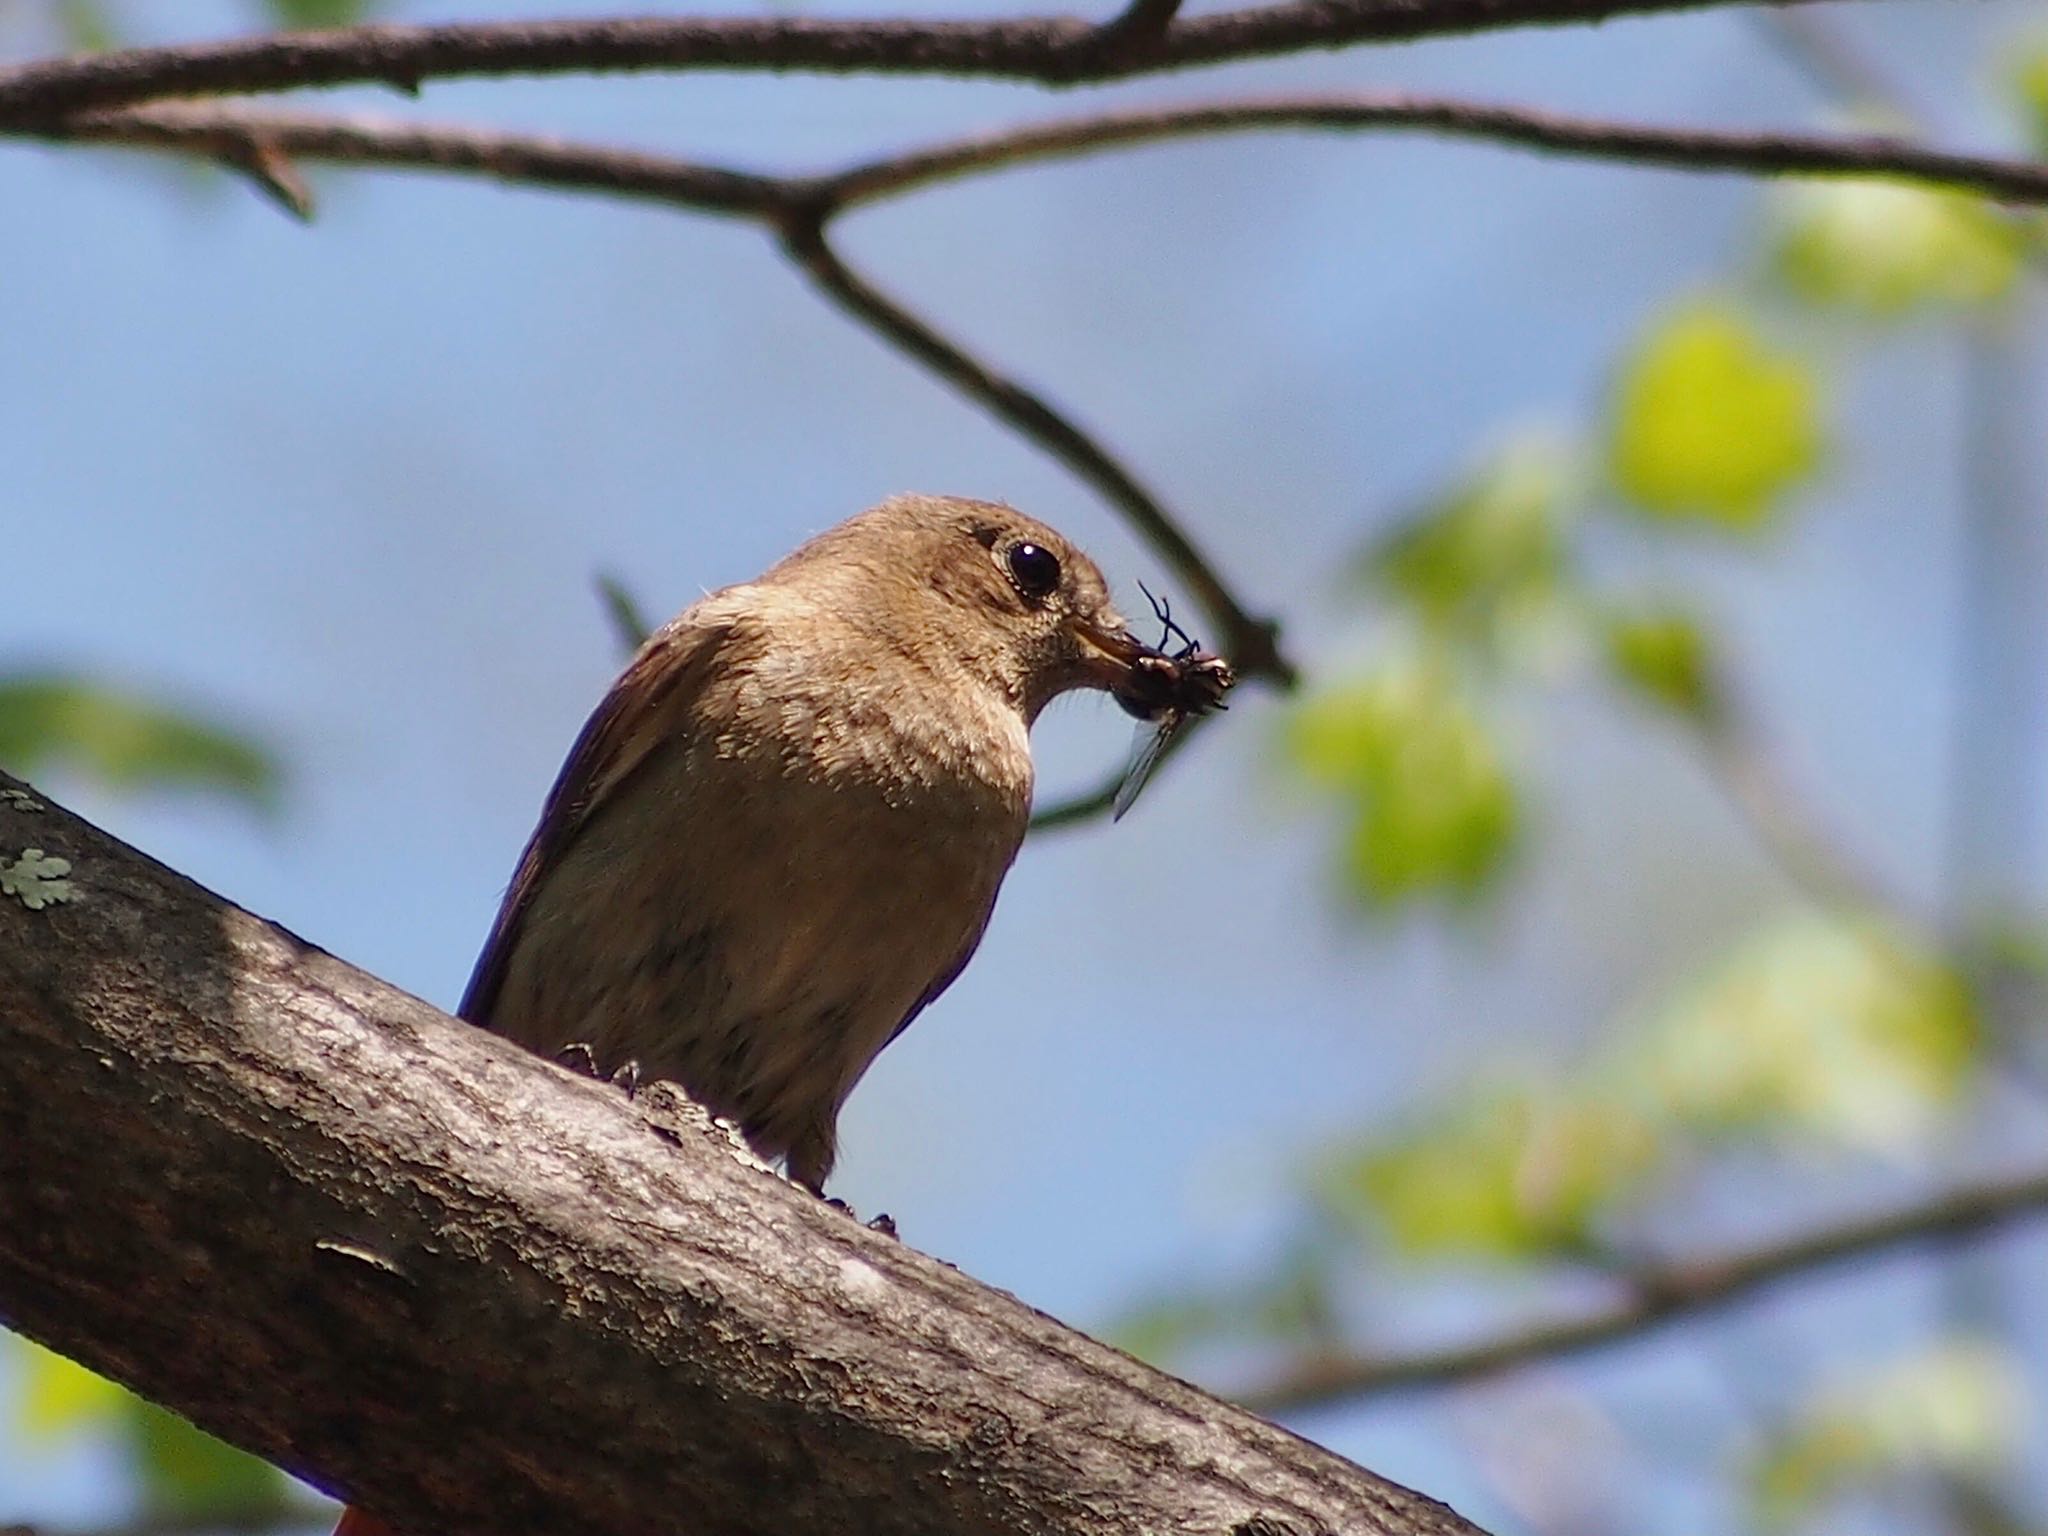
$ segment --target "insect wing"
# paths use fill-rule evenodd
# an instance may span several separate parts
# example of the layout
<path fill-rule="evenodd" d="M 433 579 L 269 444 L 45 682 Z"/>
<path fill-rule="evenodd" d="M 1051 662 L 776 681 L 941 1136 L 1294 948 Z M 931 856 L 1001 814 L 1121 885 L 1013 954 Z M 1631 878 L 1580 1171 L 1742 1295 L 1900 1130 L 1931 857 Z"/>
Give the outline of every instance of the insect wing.
<path fill-rule="evenodd" d="M 1167 747 L 1185 718 L 1179 711 L 1170 710 L 1154 725 L 1140 724 L 1134 740 L 1133 753 L 1116 791 L 1112 805 L 1112 821 L 1120 820 L 1135 801 L 1161 760 Z"/>

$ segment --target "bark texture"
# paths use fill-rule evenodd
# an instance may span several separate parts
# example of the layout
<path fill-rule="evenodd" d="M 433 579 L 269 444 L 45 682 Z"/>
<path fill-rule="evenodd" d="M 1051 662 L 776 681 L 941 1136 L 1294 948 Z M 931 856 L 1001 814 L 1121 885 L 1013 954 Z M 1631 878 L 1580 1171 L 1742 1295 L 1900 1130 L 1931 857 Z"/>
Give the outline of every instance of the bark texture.
<path fill-rule="evenodd" d="M 223 901 L 0 775 L 0 1319 L 412 1531 L 592 1533 L 1016 1533 L 1447 1536 L 1474 1530 L 1450 1511 L 1087 1338 L 826 1206 L 762 1168 L 678 1094 L 656 1089 L 635 1102 L 462 1024 Z"/>

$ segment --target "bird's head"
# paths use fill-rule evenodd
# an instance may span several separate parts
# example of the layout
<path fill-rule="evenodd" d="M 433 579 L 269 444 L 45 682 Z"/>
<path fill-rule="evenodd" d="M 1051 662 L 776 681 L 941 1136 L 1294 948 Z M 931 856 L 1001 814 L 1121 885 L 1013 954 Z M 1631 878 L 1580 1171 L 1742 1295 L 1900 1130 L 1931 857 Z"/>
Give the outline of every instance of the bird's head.
<path fill-rule="evenodd" d="M 1000 503 L 931 496 L 904 496 L 891 499 L 815 538 L 771 574 L 828 589 L 836 609 L 885 645 L 947 670 L 962 669 L 1001 692 L 1030 721 L 1055 696 L 1081 687 L 1107 690 L 1132 714 L 1150 719 L 1174 702 L 1161 684 L 1163 667 L 1171 674 L 1179 660 L 1140 639 L 1116 608 L 1097 564 L 1052 528 Z"/>

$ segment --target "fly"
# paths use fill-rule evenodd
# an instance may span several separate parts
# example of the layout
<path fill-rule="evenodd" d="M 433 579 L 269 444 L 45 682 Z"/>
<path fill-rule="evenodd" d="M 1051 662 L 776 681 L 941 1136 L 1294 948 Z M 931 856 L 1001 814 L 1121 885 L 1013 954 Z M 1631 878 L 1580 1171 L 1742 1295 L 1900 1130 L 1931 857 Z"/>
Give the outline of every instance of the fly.
<path fill-rule="evenodd" d="M 1128 811 L 1174 741 L 1193 718 L 1226 708 L 1221 700 L 1235 680 L 1229 665 L 1220 657 L 1207 652 L 1173 619 L 1169 604 L 1140 584 L 1163 630 L 1156 654 L 1140 658 L 1130 683 L 1115 695 L 1120 706 L 1141 721 L 1131 758 L 1118 785 L 1112 804 L 1112 820 L 1119 819 Z M 1170 652 L 1166 646 L 1176 640 L 1180 644 Z"/>

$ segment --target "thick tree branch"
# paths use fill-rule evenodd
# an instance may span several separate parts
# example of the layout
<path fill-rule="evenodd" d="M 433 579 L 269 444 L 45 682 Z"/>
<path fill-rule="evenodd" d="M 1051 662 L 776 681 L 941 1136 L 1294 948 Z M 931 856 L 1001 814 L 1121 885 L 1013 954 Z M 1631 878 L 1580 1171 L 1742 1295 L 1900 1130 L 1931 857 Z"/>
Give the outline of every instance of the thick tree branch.
<path fill-rule="evenodd" d="M 0 785 L 0 1318 L 245 1446 L 414 1530 L 632 1534 L 637 1532 L 1182 1533 L 1217 1536 L 1257 1529 L 1453 1536 L 1473 1529 L 1448 1511 L 1101 1345 L 844 1216 L 746 1157 L 695 1108 L 663 1088 L 629 1100 L 447 1017 L 216 898 L 3 778 Z"/>
<path fill-rule="evenodd" d="M 384 83 L 413 92 L 427 79 L 704 68 L 941 74 L 1071 85 L 1308 50 L 1543 24 L 1592 23 L 1619 16 L 1669 13 L 1758 0 L 1296 0 L 1181 19 L 1149 49 L 1103 47 L 1108 28 L 1071 16 L 1029 16 L 992 21 L 768 17 L 650 17 L 527 22 L 376 25 L 114 51 L 0 69 L 0 121 L 18 125 L 76 111 L 172 97 L 288 90 L 358 83 Z"/>
<path fill-rule="evenodd" d="M 1238 1397 L 1261 1412 L 1293 1410 L 1418 1387 L 1450 1384 L 1640 1338 L 1666 1325 L 1735 1304 L 1774 1284 L 1819 1276 L 1835 1267 L 1913 1247 L 1962 1243 L 2048 1212 L 2048 1171 L 1963 1188 L 1894 1212 L 1804 1233 L 1778 1243 L 1728 1254 L 1659 1264 L 1619 1277 L 1623 1295 L 1604 1308 L 1526 1326 L 1466 1346 L 1407 1354 L 1322 1356 L 1302 1362 L 1276 1379 Z"/>

